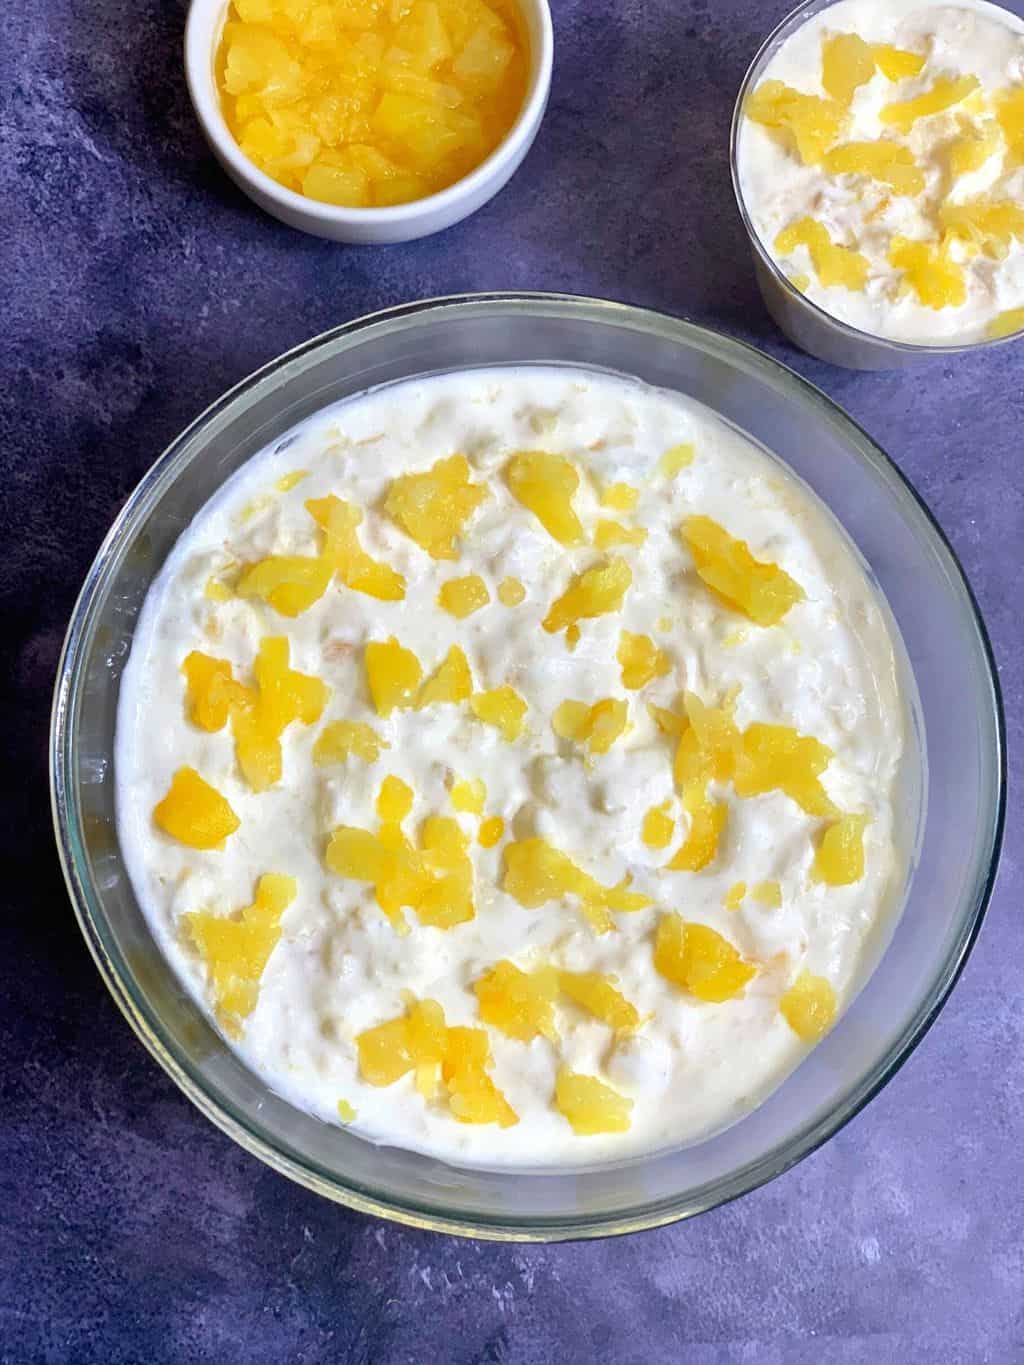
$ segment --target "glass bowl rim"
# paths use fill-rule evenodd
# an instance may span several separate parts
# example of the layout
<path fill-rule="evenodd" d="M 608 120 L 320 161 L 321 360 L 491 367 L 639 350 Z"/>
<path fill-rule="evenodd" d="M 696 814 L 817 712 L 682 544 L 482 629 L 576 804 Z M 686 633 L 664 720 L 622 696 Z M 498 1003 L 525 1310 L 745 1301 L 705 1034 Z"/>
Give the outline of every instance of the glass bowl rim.
<path fill-rule="evenodd" d="M 173 439 L 131 492 L 98 549 L 72 611 L 59 662 L 52 706 L 49 754 L 51 807 L 61 868 L 80 929 L 109 992 L 143 1045 L 180 1089 L 207 1118 L 250 1154 L 304 1187 L 356 1211 L 423 1229 L 496 1241 L 547 1242 L 623 1234 L 662 1226 L 712 1209 L 759 1188 L 812 1153 L 856 1116 L 898 1071 L 932 1026 L 960 975 L 980 931 L 996 877 L 1006 815 L 1006 747 L 1003 702 L 993 651 L 975 596 L 954 549 L 914 486 L 876 442 L 823 391 L 758 349 L 717 330 L 647 308 L 571 294 L 511 291 L 441 296 L 378 310 L 323 332 L 266 363 L 219 396 Z M 996 789 L 976 875 L 957 934 L 941 970 L 898 1038 L 837 1104 L 776 1147 L 693 1194 L 669 1196 L 629 1211 L 525 1219 L 520 1223 L 506 1215 L 443 1213 L 367 1189 L 289 1154 L 278 1141 L 215 1100 L 163 1032 L 158 1016 L 106 940 L 103 904 L 88 875 L 75 777 L 77 700 L 92 617 L 108 577 L 132 543 L 140 521 L 158 502 L 164 485 L 175 480 L 192 461 L 178 467 L 182 454 L 203 429 L 297 359 L 381 325 L 457 309 L 486 309 L 510 307 L 529 313 L 547 307 L 587 321 L 613 321 L 656 332 L 756 372 L 791 400 L 816 409 L 844 432 L 855 458 L 867 461 L 900 492 L 947 563 L 951 592 L 959 592 L 975 635 L 988 692 L 979 694 L 978 710 L 988 715 L 993 733 L 992 776 Z"/>
<path fill-rule="evenodd" d="M 1024 333 L 1020 330 L 1004 336 L 984 337 L 974 341 L 956 344 L 926 344 L 902 341 L 858 328 L 836 316 L 798 290 L 766 247 L 749 214 L 740 182 L 739 165 L 739 143 L 743 111 L 746 101 L 781 36 L 797 31 L 811 16 L 804 17 L 806 11 L 830 8 L 842 0 L 801 0 L 792 10 L 788 11 L 760 44 L 745 73 L 734 105 L 730 128 L 729 149 L 730 175 L 736 204 L 749 240 L 759 262 L 791 301 L 804 308 L 820 322 L 826 323 L 851 340 L 870 343 L 877 347 L 919 359 L 979 352 L 1024 340 Z M 995 9 L 1006 9 L 996 0 L 986 0 Z"/>

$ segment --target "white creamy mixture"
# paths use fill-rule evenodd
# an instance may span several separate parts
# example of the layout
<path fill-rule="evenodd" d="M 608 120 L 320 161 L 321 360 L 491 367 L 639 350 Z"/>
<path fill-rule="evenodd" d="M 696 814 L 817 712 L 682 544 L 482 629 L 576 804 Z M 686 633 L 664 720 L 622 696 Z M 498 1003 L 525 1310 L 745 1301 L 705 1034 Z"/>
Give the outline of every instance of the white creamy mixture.
<path fill-rule="evenodd" d="M 1002 261 L 985 254 L 970 255 L 961 243 L 954 244 L 951 257 L 965 268 L 967 295 L 964 304 L 933 309 L 899 288 L 904 274 L 887 260 L 893 237 L 937 241 L 936 210 L 944 198 L 957 205 L 983 195 L 1024 205 L 1024 164 L 1003 144 L 980 168 L 950 181 L 950 143 L 965 134 L 993 127 L 992 95 L 1024 86 L 1024 21 L 1000 7 L 974 0 L 953 5 L 926 0 L 841 0 L 813 17 L 784 43 L 763 71 L 762 80 L 778 80 L 804 93 L 826 98 L 821 79 L 822 41 L 835 34 L 855 34 L 870 43 L 886 44 L 927 56 L 918 75 L 891 82 L 879 71 L 855 91 L 842 143 L 892 139 L 911 150 L 925 177 L 925 189 L 916 196 L 894 194 L 888 185 L 859 174 L 827 174 L 820 165 L 803 165 L 786 141 L 747 117 L 742 123 L 737 153 L 742 196 L 759 238 L 790 278 L 799 278 L 807 297 L 836 317 L 865 332 L 915 344 L 965 343 L 983 338 L 999 314 L 1024 307 L 1024 240 L 1015 240 Z M 805 246 L 782 258 L 774 245 L 780 231 L 806 215 L 824 224 L 835 245 L 853 248 L 869 259 L 870 271 L 864 290 L 820 285 Z M 883 106 L 912 99 L 931 89 L 938 77 L 977 76 L 981 89 L 959 105 L 917 120 L 906 134 L 878 119 Z"/>
<path fill-rule="evenodd" d="M 828 514 L 779 463 L 696 403 L 596 372 L 533 369 L 468 372 L 384 389 L 323 412 L 249 462 L 185 532 L 147 598 L 122 686 L 116 751 L 120 838 L 134 885 L 164 952 L 199 1000 L 210 1003 L 204 967 L 180 925 L 183 912 L 249 906 L 260 873 L 289 873 L 299 883 L 237 1050 L 277 1092 L 334 1123 L 340 1098 L 358 1111 L 352 1128 L 366 1137 L 469 1163 L 568 1166 L 618 1158 L 693 1140 L 733 1121 L 764 1099 L 807 1051 L 779 1013 L 778 999 L 802 968 L 829 978 L 843 1007 L 860 984 L 867 939 L 893 920 L 904 889 L 903 831 L 894 831 L 893 789 L 904 743 L 905 707 L 884 612 L 856 557 Z M 417 924 L 400 938 L 374 902 L 372 887 L 330 874 L 322 858 L 329 832 L 340 823 L 376 830 L 374 799 L 386 774 L 398 774 L 417 794 L 409 829 L 431 812 L 450 814 L 450 777 L 485 779 L 487 814 L 505 817 L 507 838 L 540 833 L 606 885 L 629 875 L 656 906 L 616 917 L 617 931 L 598 937 L 571 900 L 528 911 L 500 890 L 502 849 L 476 845 L 477 817 L 459 817 L 474 837 L 477 918 L 446 932 Z M 450 1024 L 480 1024 L 472 982 L 504 957 L 518 963 L 611 973 L 647 1022 L 627 1041 L 573 1006 L 558 1007 L 559 1044 L 518 1042 L 491 1028 L 495 1081 L 521 1118 L 515 1127 L 465 1126 L 415 1092 L 411 1075 L 384 1089 L 360 1081 L 355 1041 L 360 1032 L 404 1012 L 404 991 L 441 1001 Z M 737 721 L 790 724 L 836 751 L 822 781 L 841 809 L 868 813 L 865 878 L 853 886 L 828 887 L 808 877 L 821 824 L 779 792 L 743 800 L 713 783 L 730 816 L 718 858 L 702 873 L 661 873 L 687 825 L 672 783 L 672 746 L 648 717 L 647 702 L 670 706 L 688 689 L 712 704 L 738 686 Z M 270 633 L 289 636 L 292 667 L 325 679 L 332 694 L 319 724 L 285 731 L 283 781 L 258 795 L 240 777 L 229 729 L 209 735 L 188 722 L 180 663 L 193 648 L 228 660 L 247 681 L 259 640 Z M 539 447 L 569 456 L 585 474 L 574 503 L 589 533 L 602 515 L 649 528 L 646 545 L 620 547 L 634 574 L 622 611 L 584 622 L 575 653 L 539 623 L 572 574 L 601 558 L 592 548 L 564 550 L 511 495 L 501 474 L 511 452 Z M 407 599 L 385 603 L 334 584 L 312 609 L 288 621 L 260 602 L 204 597 L 208 579 L 271 553 L 315 554 L 319 541 L 303 501 L 334 492 L 367 510 L 360 533 L 366 549 L 407 576 Z M 511 745 L 459 704 L 375 715 L 365 684 L 363 645 L 395 634 L 432 671 L 454 642 L 466 649 L 478 689 L 511 683 L 530 703 L 524 735 Z M 715 599 L 699 580 L 677 530 L 685 515 L 705 513 L 790 573 L 807 593 L 778 626 L 762 630 Z M 468 525 L 458 563 L 434 561 L 377 509 L 392 477 L 457 452 L 464 452 L 491 495 Z M 654 972 L 651 943 L 660 913 L 669 909 L 714 927 L 762 968 L 741 998 L 702 1004 Z M 180 765 L 191 764 L 230 801 L 242 824 L 221 851 L 197 852 L 160 833 L 151 816 Z M 599 1077 L 636 1101 L 629 1133 L 578 1138 L 551 1101 L 558 1064 Z M 564 699 L 594 700 L 627 696 L 632 729 L 591 766 L 552 731 L 551 714 Z M 377 763 L 314 768 L 310 752 L 322 726 L 341 717 L 368 722 L 391 742 Z M 671 656 L 673 668 L 640 692 L 624 692 L 615 656 L 621 629 L 650 634 Z M 461 622 L 434 605 L 443 581 L 476 571 L 487 581 L 492 603 Z M 640 840 L 644 811 L 666 800 L 679 824 L 670 848 L 654 852 Z M 730 886 L 778 879 L 782 906 L 772 910 L 748 897 L 736 912 L 722 907 Z M 594 486 L 621 479 L 641 489 L 634 514 L 600 510 Z M 692 440 L 695 460 L 672 479 L 657 473 L 663 451 Z M 504 576 L 522 579 L 527 599 L 511 609 L 496 600 Z M 285 494 L 274 490 L 280 477 L 301 468 L 309 475 Z"/>

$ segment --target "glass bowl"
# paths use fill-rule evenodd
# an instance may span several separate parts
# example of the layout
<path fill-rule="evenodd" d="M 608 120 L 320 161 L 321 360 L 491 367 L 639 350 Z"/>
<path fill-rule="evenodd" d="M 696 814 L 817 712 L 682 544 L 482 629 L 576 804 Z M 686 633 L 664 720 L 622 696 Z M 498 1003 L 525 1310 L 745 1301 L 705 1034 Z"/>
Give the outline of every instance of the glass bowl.
<path fill-rule="evenodd" d="M 215 403 L 170 446 L 134 491 L 105 539 L 74 610 L 59 671 L 51 735 L 51 778 L 56 835 L 67 883 L 85 937 L 114 998 L 148 1049 L 204 1114 L 262 1161 L 309 1188 L 359 1210 L 419 1226 L 489 1238 L 549 1240 L 627 1232 L 688 1217 L 741 1195 L 787 1169 L 833 1134 L 893 1075 L 941 1009 L 978 931 L 994 878 L 1004 810 L 1003 724 L 997 681 L 985 631 L 958 562 L 923 504 L 884 453 L 819 391 L 757 351 L 698 326 L 623 305 L 569 297 L 525 294 L 466 296 L 400 307 L 339 327 L 272 362 Z M 246 1068 L 211 1025 L 160 954 L 136 900 L 120 854 L 114 813 L 113 742 L 119 682 L 144 596 L 177 538 L 211 495 L 250 456 L 328 402 L 397 380 L 469 367 L 534 363 L 592 367 L 630 375 L 698 399 L 782 457 L 835 512 L 866 561 L 898 624 L 920 692 L 918 723 L 928 734 L 927 813 L 906 905 L 878 966 L 838 1025 L 761 1107 L 732 1127 L 696 1145 L 622 1163 L 554 1173 L 457 1168 L 416 1153 L 378 1146 L 293 1108 Z"/>
<path fill-rule="evenodd" d="M 748 68 L 735 103 L 730 135 L 730 163 L 733 188 L 739 212 L 749 239 L 759 288 L 771 318 L 794 345 L 815 357 L 844 368 L 873 371 L 904 368 L 941 357 L 982 351 L 1023 339 L 1020 331 L 1005 337 L 985 338 L 971 342 L 928 345 L 899 341 L 860 330 L 834 316 L 804 295 L 785 274 L 762 240 L 746 207 L 739 168 L 743 107 L 782 45 L 803 25 L 839 0 L 803 0 L 767 37 Z M 1021 21 L 1003 6 L 972 0 L 972 7 L 990 11 L 1004 23 L 1019 25 Z"/>

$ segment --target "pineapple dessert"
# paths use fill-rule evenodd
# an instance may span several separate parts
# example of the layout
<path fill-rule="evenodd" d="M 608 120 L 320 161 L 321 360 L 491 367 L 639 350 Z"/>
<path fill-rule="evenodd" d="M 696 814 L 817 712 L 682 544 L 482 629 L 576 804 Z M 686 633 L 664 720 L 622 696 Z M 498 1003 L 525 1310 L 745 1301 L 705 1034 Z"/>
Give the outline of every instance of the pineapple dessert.
<path fill-rule="evenodd" d="M 482 163 L 508 134 L 519 113 L 525 95 L 528 61 L 525 33 L 513 0 L 231 0 L 214 65 L 224 117 L 242 152 L 264 173 L 290 190 L 321 202 L 352 208 L 389 207 L 426 197 L 451 185 Z"/>
<path fill-rule="evenodd" d="M 739 183 L 745 206 L 764 248 L 796 289 L 839 320 L 863 332 L 917 345 L 962 345 L 1024 332 L 1024 20 L 985 0 L 840 0 L 817 13 L 780 46 L 745 103 L 738 150 Z"/>
<path fill-rule="evenodd" d="M 917 770 L 906 714 L 913 688 L 883 607 L 833 520 L 781 463 L 692 400 L 601 373 L 532 367 L 463 372 L 384 388 L 326 409 L 252 459 L 194 519 L 150 590 L 122 684 L 116 751 L 120 838 L 139 901 L 168 960 L 217 1033 L 269 1087 L 329 1125 L 464 1165 L 573 1168 L 691 1143 L 740 1119 L 827 1037 L 869 970 L 901 905 L 914 831 L 904 828 L 896 792 Z"/>

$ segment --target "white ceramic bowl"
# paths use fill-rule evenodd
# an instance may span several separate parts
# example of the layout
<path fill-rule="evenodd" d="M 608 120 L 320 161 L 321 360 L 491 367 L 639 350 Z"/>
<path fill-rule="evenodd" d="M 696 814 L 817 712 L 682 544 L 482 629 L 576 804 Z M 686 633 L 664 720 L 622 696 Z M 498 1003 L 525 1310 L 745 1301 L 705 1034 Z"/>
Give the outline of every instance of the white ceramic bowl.
<path fill-rule="evenodd" d="M 230 0 L 192 0 L 185 33 L 185 70 L 191 100 L 208 143 L 224 170 L 246 195 L 268 213 L 291 226 L 320 237 L 356 244 L 387 244 L 414 240 L 458 223 L 492 198 L 512 177 L 532 144 L 544 113 L 550 88 L 553 56 L 552 22 L 547 0 L 517 0 L 524 21 L 529 47 L 529 73 L 523 107 L 508 134 L 491 155 L 468 175 L 442 191 L 417 201 L 390 207 L 362 209 L 325 204 L 289 190 L 261 171 L 241 150 L 223 117 L 215 79 L 214 60 Z"/>

